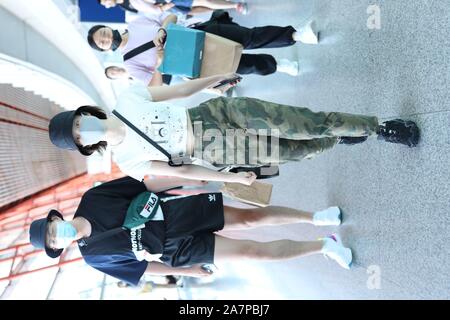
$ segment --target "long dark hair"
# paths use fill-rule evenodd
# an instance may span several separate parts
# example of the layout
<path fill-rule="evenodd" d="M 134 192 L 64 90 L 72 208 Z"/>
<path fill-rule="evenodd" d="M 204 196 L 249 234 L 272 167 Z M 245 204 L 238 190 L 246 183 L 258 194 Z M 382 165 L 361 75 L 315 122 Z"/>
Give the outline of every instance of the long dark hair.
<path fill-rule="evenodd" d="M 102 28 L 106 27 L 108 26 L 102 25 L 96 25 L 92 27 L 91 27 L 88 32 L 87 39 L 88 43 L 92 49 L 94 49 L 98 51 L 105 51 L 105 50 L 97 46 L 97 45 L 95 42 L 93 37 L 95 32 Z"/>
<path fill-rule="evenodd" d="M 86 156 L 90 156 L 91 155 L 95 152 L 97 152 L 101 154 L 105 151 L 107 146 L 107 142 L 105 141 L 101 141 L 95 144 L 85 146 L 77 145 L 80 152 L 81 153 Z M 88 113 L 92 116 L 94 116 L 102 120 L 107 119 L 107 115 L 104 110 L 98 107 L 94 106 L 83 106 L 79 108 L 78 107 L 76 114 L 76 115 L 80 115 L 83 113 Z"/>

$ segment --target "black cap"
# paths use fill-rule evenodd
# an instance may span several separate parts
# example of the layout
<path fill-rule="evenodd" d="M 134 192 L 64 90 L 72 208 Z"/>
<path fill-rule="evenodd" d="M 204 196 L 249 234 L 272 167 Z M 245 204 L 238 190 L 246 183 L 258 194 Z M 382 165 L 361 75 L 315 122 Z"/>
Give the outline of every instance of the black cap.
<path fill-rule="evenodd" d="M 59 249 L 55 250 L 46 246 L 46 241 L 47 227 L 48 223 L 52 220 L 52 217 L 57 216 L 64 220 L 63 216 L 56 210 L 52 209 L 49 213 L 46 218 L 39 219 L 32 222 L 30 228 L 30 242 L 34 247 L 39 248 L 44 248 L 47 255 L 52 258 L 56 258 L 60 256 L 64 249 Z"/>
<path fill-rule="evenodd" d="M 91 153 L 86 152 L 76 144 L 73 135 L 72 131 L 73 127 L 73 123 L 75 116 L 81 114 L 82 110 L 86 108 L 86 106 L 82 106 L 75 110 L 71 111 L 65 111 L 60 113 L 56 115 L 50 120 L 49 129 L 49 136 L 52 143 L 59 148 L 70 150 L 78 150 L 82 155 L 89 156 Z"/>
<path fill-rule="evenodd" d="M 62 112 L 53 117 L 50 121 L 49 128 L 49 133 L 50 139 L 53 144 L 59 148 L 71 150 L 79 150 L 74 140 L 72 132 L 73 124 L 74 119 L 76 115 L 76 110 L 73 111 L 68 111 Z"/>

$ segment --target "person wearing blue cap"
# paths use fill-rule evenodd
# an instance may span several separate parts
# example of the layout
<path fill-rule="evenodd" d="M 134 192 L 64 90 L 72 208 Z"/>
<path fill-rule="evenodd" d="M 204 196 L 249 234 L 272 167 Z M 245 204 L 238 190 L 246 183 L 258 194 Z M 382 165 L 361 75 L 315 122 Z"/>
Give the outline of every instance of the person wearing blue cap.
<path fill-rule="evenodd" d="M 160 186 L 157 180 L 147 180 L 140 182 L 129 177 L 125 177 L 104 183 L 89 190 L 84 194 L 72 220 L 66 222 L 60 212 L 51 209 L 47 217 L 33 221 L 30 227 L 30 243 L 37 248 L 44 248 L 47 255 L 52 258 L 57 258 L 73 241 L 77 241 L 78 247 L 86 263 L 96 269 L 123 281 L 136 285 L 144 273 L 159 275 L 205 276 L 210 274 L 204 265 L 224 261 L 247 259 L 270 261 L 289 259 L 316 254 L 322 254 L 334 260 L 343 268 L 349 268 L 352 260 L 352 253 L 350 249 L 343 246 L 337 234 L 315 241 L 301 241 L 281 240 L 263 243 L 254 241 L 232 239 L 221 236 L 220 231 L 241 230 L 265 226 L 273 226 L 300 223 L 308 223 L 318 226 L 336 226 L 341 224 L 341 211 L 337 206 L 313 213 L 284 207 L 272 207 L 245 209 L 223 205 L 222 193 L 208 193 L 189 196 L 169 196 L 164 191 L 176 186 Z M 142 216 L 147 216 L 144 223 Z"/>

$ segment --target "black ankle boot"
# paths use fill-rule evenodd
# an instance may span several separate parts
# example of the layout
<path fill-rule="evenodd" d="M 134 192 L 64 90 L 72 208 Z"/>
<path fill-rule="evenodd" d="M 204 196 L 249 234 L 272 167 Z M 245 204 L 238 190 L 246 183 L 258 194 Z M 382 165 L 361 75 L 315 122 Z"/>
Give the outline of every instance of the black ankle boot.
<path fill-rule="evenodd" d="M 378 140 L 381 140 L 392 143 L 396 143 L 405 145 L 409 147 L 416 147 L 420 139 L 420 133 L 419 129 L 416 124 L 412 121 L 407 121 L 399 119 L 387 121 L 379 126 L 378 136 Z"/>

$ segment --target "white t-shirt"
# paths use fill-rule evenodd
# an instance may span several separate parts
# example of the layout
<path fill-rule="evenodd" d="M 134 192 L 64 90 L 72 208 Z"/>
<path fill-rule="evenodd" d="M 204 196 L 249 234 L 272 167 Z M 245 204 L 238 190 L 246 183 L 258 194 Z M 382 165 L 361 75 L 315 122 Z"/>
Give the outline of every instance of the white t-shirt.
<path fill-rule="evenodd" d="M 167 102 L 153 102 L 151 95 L 146 86 L 139 82 L 137 82 L 132 85 L 119 96 L 115 109 L 130 122 L 172 155 L 182 155 L 186 154 L 186 148 L 188 132 L 187 111 L 185 108 L 179 106 L 171 105 Z M 126 135 L 123 141 L 119 145 L 111 147 L 113 161 L 117 164 L 123 173 L 140 181 L 147 175 L 148 175 L 152 160 L 164 161 L 168 161 L 167 157 L 155 148 L 147 141 L 136 133 L 126 125 Z"/>

